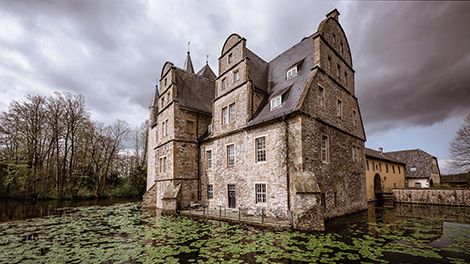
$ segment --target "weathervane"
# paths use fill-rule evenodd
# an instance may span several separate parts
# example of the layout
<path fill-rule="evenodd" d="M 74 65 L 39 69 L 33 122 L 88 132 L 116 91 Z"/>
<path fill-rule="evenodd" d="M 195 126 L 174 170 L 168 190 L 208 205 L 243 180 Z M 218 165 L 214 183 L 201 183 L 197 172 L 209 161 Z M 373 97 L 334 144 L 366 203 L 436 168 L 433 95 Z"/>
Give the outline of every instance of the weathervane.
<path fill-rule="evenodd" d="M 208 64 L 209 54 L 206 54 L 206 66 Z"/>
<path fill-rule="evenodd" d="M 187 52 L 189 55 L 190 51 L 190 41 L 188 41 L 187 48 Z"/>

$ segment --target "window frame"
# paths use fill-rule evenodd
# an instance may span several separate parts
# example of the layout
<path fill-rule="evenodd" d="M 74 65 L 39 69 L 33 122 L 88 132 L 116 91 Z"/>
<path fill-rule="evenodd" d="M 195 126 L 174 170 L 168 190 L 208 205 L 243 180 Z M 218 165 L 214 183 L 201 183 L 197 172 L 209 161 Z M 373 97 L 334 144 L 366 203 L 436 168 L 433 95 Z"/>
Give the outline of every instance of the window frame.
<path fill-rule="evenodd" d="M 321 142 L 320 149 L 321 159 L 323 163 L 329 163 L 330 161 L 330 150 L 329 152 L 330 147 L 329 140 L 329 136 L 324 134 L 322 134 L 321 137 Z M 326 143 L 324 146 L 324 139 L 326 139 Z M 324 158 L 324 154 L 325 152 L 325 156 Z"/>
<path fill-rule="evenodd" d="M 221 121 L 222 125 L 226 125 L 228 122 L 228 106 L 224 106 L 223 108 L 222 106 L 221 113 Z"/>
<path fill-rule="evenodd" d="M 240 71 L 237 67 L 237 69 L 233 70 L 233 82 L 235 83 L 239 81 L 240 79 Z"/>
<path fill-rule="evenodd" d="M 282 107 L 282 95 L 278 95 L 276 96 L 270 100 L 270 109 L 271 111 L 279 108 Z M 278 103 L 278 105 L 274 105 L 274 103 Z"/>
<path fill-rule="evenodd" d="M 256 164 L 265 163 L 267 162 L 267 155 L 266 140 L 266 136 L 264 135 L 262 135 L 255 138 L 254 137 L 255 161 Z M 260 149 L 258 149 L 258 140 L 260 140 L 262 139 L 264 140 L 263 145 L 264 143 L 264 148 Z M 264 155 L 264 160 L 260 160 L 258 154 L 261 153 L 261 155 Z"/>
<path fill-rule="evenodd" d="M 296 66 L 293 66 L 286 71 L 286 80 L 288 80 L 297 76 L 298 74 L 298 65 L 294 65 Z"/>
<path fill-rule="evenodd" d="M 340 118 L 343 118 L 343 101 L 339 98 L 337 98 L 336 105 L 336 116 Z"/>
<path fill-rule="evenodd" d="M 231 143 L 226 145 L 226 167 L 234 167 L 236 162 L 235 157 L 235 147 L 234 143 Z M 232 147 L 233 152 L 232 157 L 231 156 L 229 151 L 229 147 Z M 234 162 L 231 162 L 231 158 L 233 161 Z"/>
<path fill-rule="evenodd" d="M 265 183 L 255 183 L 255 204 L 266 204 L 267 202 L 267 184 Z"/>
<path fill-rule="evenodd" d="M 235 102 L 228 104 L 228 123 L 231 123 L 235 121 L 234 116 L 235 118 L 236 113 L 235 104 Z"/>
<path fill-rule="evenodd" d="M 209 199 L 213 199 L 214 195 L 214 191 L 213 184 L 208 184 L 207 187 L 207 197 L 208 201 Z"/>
<path fill-rule="evenodd" d="M 228 85 L 228 81 L 227 77 L 223 77 L 221 81 L 221 87 L 222 85 L 221 89 L 223 92 L 226 88 L 227 90 Z"/>
<path fill-rule="evenodd" d="M 206 167 L 207 169 L 211 169 L 212 167 L 212 149 L 206 149 L 205 153 L 206 155 Z"/>
<path fill-rule="evenodd" d="M 318 85 L 319 89 L 318 88 L 319 94 L 319 107 L 324 110 L 326 107 L 326 95 L 325 88 L 320 85 Z"/>

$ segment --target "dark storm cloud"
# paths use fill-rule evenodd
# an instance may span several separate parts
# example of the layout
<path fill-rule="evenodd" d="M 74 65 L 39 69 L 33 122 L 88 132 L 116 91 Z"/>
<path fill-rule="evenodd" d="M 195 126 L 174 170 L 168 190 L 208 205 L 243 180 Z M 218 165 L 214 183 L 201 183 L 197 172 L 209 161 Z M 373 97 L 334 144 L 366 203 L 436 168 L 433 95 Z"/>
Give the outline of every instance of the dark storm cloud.
<path fill-rule="evenodd" d="M 368 132 L 373 133 L 392 128 L 420 126 L 429 126 L 442 121 L 451 116 L 460 115 L 470 111 L 470 35 L 468 29 L 470 21 L 470 3 L 447 3 L 402 2 L 398 3 L 360 3 L 349 7 L 347 20 L 344 24 L 349 35 L 355 61 L 357 93 L 362 107 L 362 113 Z"/>
<path fill-rule="evenodd" d="M 94 117 L 105 122 L 120 118 L 136 125 L 145 120 L 162 65 L 168 59 L 181 67 L 187 47 L 187 41 L 191 41 L 191 53 L 196 70 L 203 66 L 207 53 L 211 67 L 217 72 L 217 62 L 223 43 L 230 33 L 237 32 L 248 40 L 247 46 L 267 61 L 317 30 L 318 24 L 330 10 L 337 7 L 341 13 L 340 20 L 347 33 L 353 52 L 357 92 L 368 133 L 394 127 L 415 126 L 427 126 L 469 110 L 470 98 L 467 92 L 470 72 L 470 35 L 465 27 L 470 21 L 469 3 L 385 3 L 351 2 L 346 3 L 299 1 L 231 1 L 94 1 L 0 1 L 0 22 L 5 29 L 0 28 L 0 90 L 2 94 L 0 105 L 4 111 L 10 99 L 20 99 L 27 93 L 50 94 L 58 89 L 83 94 Z"/>

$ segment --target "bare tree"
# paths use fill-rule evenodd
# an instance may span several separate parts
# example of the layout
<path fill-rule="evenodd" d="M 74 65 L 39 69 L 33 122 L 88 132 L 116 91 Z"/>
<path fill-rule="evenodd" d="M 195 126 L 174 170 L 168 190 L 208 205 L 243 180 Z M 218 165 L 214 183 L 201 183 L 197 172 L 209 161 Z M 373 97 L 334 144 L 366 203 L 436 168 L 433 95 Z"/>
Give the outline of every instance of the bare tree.
<path fill-rule="evenodd" d="M 464 120 L 464 124 L 462 126 L 457 132 L 457 134 L 450 146 L 450 151 L 452 162 L 452 167 L 457 170 L 466 172 L 470 170 L 470 114 L 468 114 Z"/>

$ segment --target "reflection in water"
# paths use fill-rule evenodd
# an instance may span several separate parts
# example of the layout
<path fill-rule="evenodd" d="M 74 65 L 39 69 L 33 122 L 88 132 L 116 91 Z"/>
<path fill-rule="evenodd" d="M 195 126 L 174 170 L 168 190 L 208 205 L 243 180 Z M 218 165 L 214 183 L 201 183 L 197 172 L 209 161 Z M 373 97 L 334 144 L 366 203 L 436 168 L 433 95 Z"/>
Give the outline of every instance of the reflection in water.
<path fill-rule="evenodd" d="M 0 198 L 0 223 L 3 222 L 33 218 L 39 217 L 43 217 L 51 215 L 61 214 L 64 212 L 60 208 L 76 207 L 98 205 L 106 206 L 118 203 L 133 201 L 137 201 L 137 199 L 113 198 L 115 199 L 100 199 L 80 200 L 76 201 L 70 200 L 43 200 L 34 202 L 14 199 L 4 199 Z"/>
<path fill-rule="evenodd" d="M 66 262 L 101 263 L 173 263 L 206 262 L 217 263 L 230 261 L 234 263 L 304 263 L 308 262 L 337 263 L 470 263 L 470 237 L 469 232 L 470 208 L 442 207 L 408 205 L 392 207 L 376 207 L 371 205 L 367 211 L 334 219 L 326 223 L 327 232 L 313 233 L 293 231 L 271 231 L 237 226 L 215 221 L 195 221 L 182 217 L 155 217 L 155 212 L 142 210 L 137 202 L 106 206 L 86 206 L 63 209 L 64 214 L 21 221 L 13 221 L 0 224 L 0 262 L 11 263 L 27 262 L 40 263 L 62 263 Z"/>

